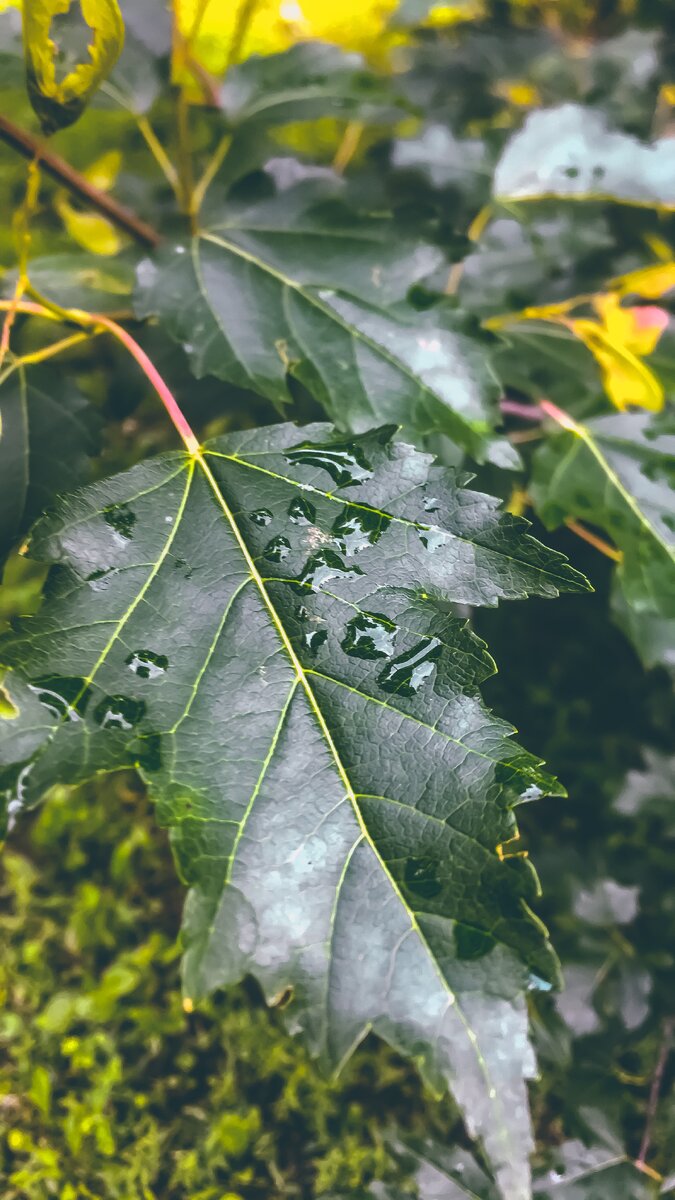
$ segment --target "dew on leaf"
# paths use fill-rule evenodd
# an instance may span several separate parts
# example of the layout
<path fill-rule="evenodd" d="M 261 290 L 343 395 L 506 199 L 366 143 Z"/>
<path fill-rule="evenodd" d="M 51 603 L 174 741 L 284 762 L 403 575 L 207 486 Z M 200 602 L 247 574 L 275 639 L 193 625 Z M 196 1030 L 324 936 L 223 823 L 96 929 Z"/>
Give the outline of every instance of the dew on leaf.
<path fill-rule="evenodd" d="M 140 740 L 142 744 L 136 760 L 139 767 L 148 772 L 155 772 L 161 769 L 161 736 L 157 732 L 143 736 Z"/>
<path fill-rule="evenodd" d="M 253 511 L 249 513 L 249 519 L 255 524 L 262 527 L 267 526 L 273 519 L 273 513 L 267 509 L 262 508 Z"/>
<path fill-rule="evenodd" d="M 424 681 L 433 673 L 436 661 L 440 656 L 442 645 L 440 639 L 433 637 L 426 637 L 409 650 L 401 654 L 386 665 L 378 678 L 378 683 L 385 691 L 409 697 L 414 696 Z"/>
<path fill-rule="evenodd" d="M 475 927 L 466 925 L 458 922 L 454 928 L 454 941 L 458 958 L 467 961 L 473 961 L 482 958 L 489 953 L 494 946 L 494 940 L 489 933 Z"/>
<path fill-rule="evenodd" d="M 143 679 L 154 679 L 164 674 L 169 664 L 168 657 L 149 650 L 136 650 L 129 654 L 125 660 L 126 665 L 138 676 Z"/>
<path fill-rule="evenodd" d="M 328 635 L 327 630 L 322 628 L 305 632 L 303 636 L 304 647 L 313 654 L 316 654 L 321 646 L 327 641 Z"/>
<path fill-rule="evenodd" d="M 404 880 L 409 890 L 424 899 L 431 899 L 439 894 L 442 889 L 442 885 L 437 876 L 437 864 L 431 857 L 411 857 L 406 860 L 404 871 Z"/>
<path fill-rule="evenodd" d="M 105 729 L 129 730 L 138 724 L 145 714 L 146 706 L 143 701 L 122 695 L 108 695 L 94 709 L 93 716 L 96 723 Z"/>
<path fill-rule="evenodd" d="M 308 617 L 308 611 L 305 605 L 300 605 L 297 610 L 297 619 L 302 622 L 306 621 Z"/>
<path fill-rule="evenodd" d="M 106 522 L 120 537 L 126 541 L 130 540 L 133 536 L 133 528 L 137 519 L 135 514 L 125 502 L 121 504 L 113 505 L 108 507 L 103 510 L 103 515 Z"/>
<path fill-rule="evenodd" d="M 280 562 L 287 558 L 291 549 L 291 545 L 288 539 L 282 535 L 278 535 L 267 544 L 263 552 L 264 557 L 271 562 Z"/>
<path fill-rule="evenodd" d="M 532 972 L 529 974 L 528 985 L 527 984 L 528 990 L 533 991 L 548 992 L 552 990 L 553 984 Z"/>
<path fill-rule="evenodd" d="M 436 527 L 427 527 L 418 529 L 418 535 L 424 547 L 428 550 L 433 552 L 442 546 L 446 544 L 449 539 L 450 535 L 446 532 Z"/>
<path fill-rule="evenodd" d="M 336 519 L 332 527 L 332 532 L 338 543 L 342 552 L 349 556 L 358 553 L 369 546 L 374 545 L 389 525 L 391 519 L 386 515 L 371 509 L 356 509 L 347 505 Z"/>
<path fill-rule="evenodd" d="M 363 571 L 357 566 L 347 566 L 336 552 L 324 546 L 308 559 L 301 573 L 296 580 L 297 584 L 311 589 L 316 590 L 329 580 L 339 576 L 362 575 Z"/>
<path fill-rule="evenodd" d="M 65 718 L 70 721 L 76 721 L 85 713 L 90 695 L 90 689 L 83 677 L 46 676 L 33 680 L 29 686 L 40 702 L 55 718 Z"/>
<path fill-rule="evenodd" d="M 285 452 L 286 461 L 291 465 L 304 465 L 322 468 L 329 474 L 338 487 L 357 486 L 372 477 L 373 471 L 360 446 L 356 443 L 337 444 L 333 443 L 303 443 Z"/>
<path fill-rule="evenodd" d="M 293 524 L 306 525 L 314 524 L 316 519 L 316 511 L 315 506 L 303 497 L 295 497 L 290 503 L 288 509 L 288 516 Z"/>
<path fill-rule="evenodd" d="M 346 634 L 341 643 L 342 648 L 349 656 L 366 659 L 387 658 L 391 656 L 398 631 L 398 627 L 382 614 L 362 612 L 347 622 Z"/>
<path fill-rule="evenodd" d="M 423 501 L 423 507 L 426 512 L 436 512 L 441 504 L 437 497 L 425 497 Z"/>

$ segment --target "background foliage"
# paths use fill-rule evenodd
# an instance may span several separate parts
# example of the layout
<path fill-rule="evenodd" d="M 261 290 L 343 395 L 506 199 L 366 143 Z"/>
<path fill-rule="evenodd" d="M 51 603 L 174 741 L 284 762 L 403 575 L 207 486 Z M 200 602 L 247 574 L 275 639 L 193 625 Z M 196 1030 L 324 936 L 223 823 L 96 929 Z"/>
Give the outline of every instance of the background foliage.
<path fill-rule="evenodd" d="M 484 695 L 564 782 L 570 796 L 521 809 L 522 846 L 532 849 L 545 893 L 540 908 L 564 967 L 565 991 L 530 997 L 533 1033 L 543 1078 L 531 1088 L 539 1195 L 642 1198 L 674 1188 L 675 1078 L 668 1060 L 655 1119 L 647 1116 L 650 1088 L 673 1011 L 673 844 L 672 567 L 662 548 L 672 530 L 673 329 L 668 292 L 673 283 L 675 176 L 646 160 L 617 176 L 610 137 L 623 137 L 618 158 L 658 138 L 668 159 L 673 110 L 672 13 L 667 2 L 438 4 L 407 0 L 401 7 L 303 4 L 303 21 L 273 21 L 262 3 L 242 47 L 213 4 L 190 51 L 200 69 L 193 70 L 158 4 L 125 5 L 127 49 L 90 110 L 53 140 L 60 155 L 171 238 L 187 236 L 176 202 L 190 169 L 175 120 L 189 120 L 194 169 L 206 166 L 223 138 L 220 164 L 204 200 L 203 219 L 217 223 L 227 198 L 227 241 L 305 273 L 304 288 L 339 284 L 355 303 L 369 298 L 370 238 L 383 255 L 371 214 L 386 214 L 392 269 L 379 296 L 391 318 L 443 347 L 464 387 L 460 404 L 427 378 L 413 393 L 390 385 L 399 410 L 380 413 L 452 464 L 468 452 L 481 486 L 550 527 L 537 531 L 589 576 L 597 592 L 474 614 L 500 668 Z M 124 774 L 74 792 L 64 789 L 13 835 L 4 857 L 0 1113 L 5 1194 L 13 1197 L 185 1197 L 218 1200 L 274 1195 L 466 1196 L 460 1175 L 439 1184 L 428 1164 L 448 1146 L 465 1173 L 474 1170 L 455 1106 L 428 1094 L 411 1066 L 370 1038 L 336 1083 L 326 1081 L 250 983 L 184 1014 L 179 994 L 176 934 L 183 895 L 137 778 Z M 140 281 L 137 314 L 167 311 L 137 334 L 203 434 L 332 412 L 318 385 L 323 362 L 288 370 L 288 345 L 251 387 L 223 349 L 200 344 L 157 267 L 120 229 L 45 178 L 31 229 L 31 282 L 42 296 L 114 313 L 130 310 L 135 269 Z M 47 436 L 51 477 L 39 472 L 45 446 L 31 443 L 33 490 L 16 482 L 0 528 L 9 556 L 0 601 L 3 620 L 37 608 L 43 570 L 15 552 L 46 494 L 107 474 L 174 444 L 162 412 L 120 347 L 100 337 L 77 345 L 63 358 L 69 421 L 62 454 L 53 428 Z M 2 95 L 17 123 L 33 129 L 12 7 L 1 19 Z M 575 137 L 585 133 L 576 104 L 592 107 L 589 158 L 560 170 L 565 128 L 534 125 L 560 104 Z M 586 425 L 612 471 L 570 430 L 522 414 L 543 396 Z M 11 149 L 0 146 L 2 211 L 20 210 L 26 169 Z M 359 267 L 348 273 L 327 237 L 341 227 L 362 239 Z M 12 295 L 22 228 L 0 225 L 7 294 Z M 17 326 L 16 347 L 26 357 L 57 335 L 36 320 Z M 588 1149 L 615 1174 L 593 1169 L 588 1187 L 564 1177 Z M 54 389 L 48 366 L 25 366 L 35 407 Z M 336 418 L 363 429 L 363 407 L 352 379 Z M 289 235 L 300 222 L 323 235 L 321 264 Z M 309 36 L 366 53 L 362 63 L 301 40 Z M 217 111 L 202 100 L 229 66 Z M 629 1165 L 641 1155 L 647 1121 L 649 1174 Z M 169 149 L 168 162 L 153 158 L 155 132 Z M 567 462 L 583 452 L 582 488 Z M 652 194 L 633 207 L 635 179 Z M 236 285 L 236 258 L 219 266 Z M 179 11 L 185 34 L 193 15 L 188 4 Z M 289 59 L 249 59 L 289 49 Z"/>

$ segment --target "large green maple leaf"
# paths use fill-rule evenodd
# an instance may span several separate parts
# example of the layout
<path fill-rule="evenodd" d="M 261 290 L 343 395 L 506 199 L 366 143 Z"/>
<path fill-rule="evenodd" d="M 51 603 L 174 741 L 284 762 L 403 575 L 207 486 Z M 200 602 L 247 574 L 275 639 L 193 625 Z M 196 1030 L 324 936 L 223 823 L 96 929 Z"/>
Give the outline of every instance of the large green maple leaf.
<path fill-rule="evenodd" d="M 8 717 L 0 722 L 0 758 L 13 809 L 35 801 L 49 785 L 127 766 L 139 765 L 172 835 L 179 868 L 190 889 L 185 916 L 185 987 L 191 999 L 251 972 L 272 1001 L 283 996 L 288 1023 L 334 1068 L 371 1029 L 416 1060 L 434 1087 L 450 1086 L 473 1134 L 481 1136 L 505 1197 L 528 1197 L 530 1134 L 524 1078 L 533 1075 L 524 992 L 554 979 L 557 968 L 543 929 L 528 907 L 537 895 L 537 879 L 526 857 L 497 851 L 516 834 L 513 805 L 559 789 L 534 758 L 511 741 L 512 728 L 484 708 L 477 686 L 494 668 L 484 645 L 452 611 L 452 602 L 491 606 L 501 599 L 586 589 L 586 582 L 558 555 L 531 538 L 525 521 L 498 512 L 498 502 L 473 491 L 383 429 L 346 443 L 324 426 L 286 425 L 217 439 L 198 457 L 168 453 L 69 497 L 35 527 L 31 554 L 54 563 L 44 607 L 0 643 Z"/>

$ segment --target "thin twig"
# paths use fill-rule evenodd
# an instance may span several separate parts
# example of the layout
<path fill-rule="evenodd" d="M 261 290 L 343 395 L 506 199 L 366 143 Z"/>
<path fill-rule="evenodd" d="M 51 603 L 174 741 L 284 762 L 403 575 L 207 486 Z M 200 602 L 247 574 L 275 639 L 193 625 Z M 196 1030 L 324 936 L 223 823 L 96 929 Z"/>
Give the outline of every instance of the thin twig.
<path fill-rule="evenodd" d="M 537 405 L 526 404 L 516 401 L 511 400 L 506 397 L 501 397 L 499 402 L 502 413 L 538 423 L 543 420 L 545 414 L 543 409 Z"/>
<path fill-rule="evenodd" d="M 91 313 L 76 309 L 68 309 L 67 315 L 68 320 L 96 333 L 103 329 L 111 333 L 128 351 L 135 359 L 154 388 L 189 453 L 199 454 L 199 442 L 168 386 L 144 350 L 123 327 L 104 314 Z M 43 305 L 29 301 L 21 300 L 17 302 L 7 301 L 0 301 L 0 311 L 9 311 L 13 305 L 17 312 L 59 321 L 59 316 Z"/>
<path fill-rule="evenodd" d="M 41 168 L 84 202 L 107 217 L 111 222 L 145 245 L 153 248 L 160 244 L 161 238 L 157 231 L 112 197 L 94 186 L 79 172 L 63 159 L 48 148 L 33 135 L 17 126 L 6 116 L 0 114 L 0 139 L 17 151 L 25 158 L 32 160 L 39 154 Z"/>
<path fill-rule="evenodd" d="M 622 553 L 608 542 L 598 536 L 579 522 L 571 518 L 567 518 L 564 523 L 568 529 L 572 532 L 609 558 L 616 562 L 621 562 L 623 557 Z"/>
<path fill-rule="evenodd" d="M 147 118 L 142 114 L 136 116 L 137 126 L 149 149 L 159 166 L 178 200 L 180 199 L 180 184 L 177 172 Z"/>
<path fill-rule="evenodd" d="M 637 1168 L 644 1168 L 646 1164 L 645 1160 L 650 1148 L 653 1124 L 656 1116 L 663 1077 L 672 1045 L 673 1037 L 675 1033 L 675 1018 L 671 1017 L 664 1020 L 662 1028 L 662 1040 L 652 1081 L 647 1107 L 645 1126 L 636 1164 Z"/>

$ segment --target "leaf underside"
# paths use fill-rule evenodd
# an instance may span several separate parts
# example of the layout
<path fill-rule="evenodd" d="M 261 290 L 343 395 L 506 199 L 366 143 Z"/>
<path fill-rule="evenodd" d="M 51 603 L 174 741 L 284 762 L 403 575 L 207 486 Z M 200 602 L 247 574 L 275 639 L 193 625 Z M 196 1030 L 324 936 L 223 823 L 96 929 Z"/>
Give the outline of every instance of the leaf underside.
<path fill-rule="evenodd" d="M 64 499 L 34 530 L 31 554 L 54 564 L 43 609 L 0 642 L 0 660 L 12 669 L 3 686 L 19 713 L 0 722 L 0 764 L 15 808 L 35 802 L 49 785 L 138 765 L 172 834 L 179 870 L 190 887 L 184 920 L 186 991 L 194 998 L 251 972 L 270 998 L 291 995 L 284 1016 L 329 1066 L 338 1067 L 370 1028 L 416 1061 L 434 1087 L 450 1086 L 472 1133 L 481 1137 L 504 1196 L 527 1198 L 531 1142 L 524 1080 L 534 1072 L 523 993 L 555 979 L 555 958 L 529 905 L 537 896 L 537 878 L 526 857 L 496 849 L 516 836 L 513 805 L 558 790 L 537 761 L 511 741 L 512 728 L 485 710 L 477 686 L 494 668 L 484 645 L 452 611 L 452 604 L 493 605 L 500 599 L 586 589 L 584 578 L 527 534 L 527 522 L 497 512 L 497 502 L 468 488 L 384 430 L 347 442 L 330 436 L 330 427 L 285 425 L 218 439 L 198 458 L 168 454 Z"/>

